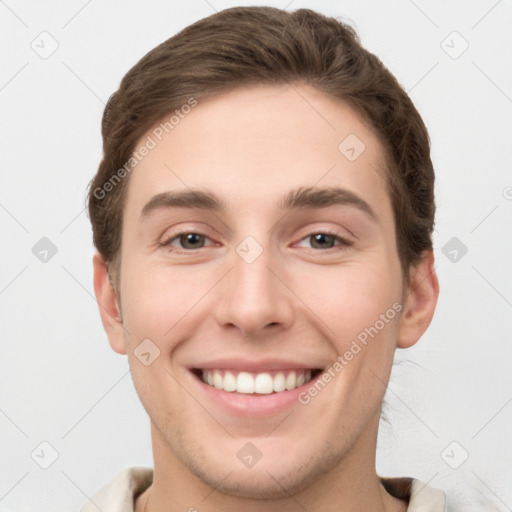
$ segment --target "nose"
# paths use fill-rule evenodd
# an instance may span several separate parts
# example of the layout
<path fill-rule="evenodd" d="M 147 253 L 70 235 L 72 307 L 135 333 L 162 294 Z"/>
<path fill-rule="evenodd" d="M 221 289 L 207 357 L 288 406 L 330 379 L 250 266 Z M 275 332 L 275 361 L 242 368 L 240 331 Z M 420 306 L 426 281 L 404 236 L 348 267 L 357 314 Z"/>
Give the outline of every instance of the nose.
<path fill-rule="evenodd" d="M 231 270 L 222 281 L 217 292 L 214 314 L 219 325 L 223 328 L 238 329 L 240 335 L 249 340 L 255 340 L 288 327 L 292 324 L 294 311 L 293 306 L 293 294 L 290 290 L 285 270 L 277 255 L 272 254 L 270 250 L 264 249 L 253 262 L 251 257 L 247 258 L 242 249 L 238 252 L 234 250 L 230 262 Z M 251 252 L 256 249 L 251 246 Z"/>

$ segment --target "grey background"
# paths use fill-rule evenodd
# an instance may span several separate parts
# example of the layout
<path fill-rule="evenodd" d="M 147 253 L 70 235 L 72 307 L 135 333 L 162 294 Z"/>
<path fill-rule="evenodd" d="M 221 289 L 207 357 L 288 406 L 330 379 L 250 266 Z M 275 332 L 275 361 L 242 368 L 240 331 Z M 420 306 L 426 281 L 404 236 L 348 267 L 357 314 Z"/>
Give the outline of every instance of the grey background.
<path fill-rule="evenodd" d="M 24 511 L 78 510 L 85 500 L 126 466 L 152 465 L 149 421 L 134 390 L 125 357 L 112 352 L 102 327 L 92 287 L 92 235 L 85 209 L 85 190 L 101 158 L 100 121 L 104 104 L 128 69 L 145 53 L 187 25 L 218 10 L 237 5 L 265 4 L 292 10 L 305 6 L 344 19 L 356 27 L 364 45 L 383 60 L 409 93 L 429 128 L 437 180 L 436 266 L 442 289 L 436 315 L 428 332 L 415 347 L 399 352 L 387 395 L 389 424 L 383 424 L 378 443 L 377 468 L 381 475 L 413 476 L 458 496 L 481 495 L 493 500 L 497 510 L 512 510 L 512 449 L 509 437 L 512 423 L 512 236 L 512 31 L 512 1 L 308 1 L 245 2 L 190 0 L 185 4 L 160 0 L 142 2 L 88 0 L 28 2 L 0 1 L 0 41 L 4 50 L 0 82 L 1 132 L 0 220 L 2 231 L 0 278 L 0 509 Z"/>

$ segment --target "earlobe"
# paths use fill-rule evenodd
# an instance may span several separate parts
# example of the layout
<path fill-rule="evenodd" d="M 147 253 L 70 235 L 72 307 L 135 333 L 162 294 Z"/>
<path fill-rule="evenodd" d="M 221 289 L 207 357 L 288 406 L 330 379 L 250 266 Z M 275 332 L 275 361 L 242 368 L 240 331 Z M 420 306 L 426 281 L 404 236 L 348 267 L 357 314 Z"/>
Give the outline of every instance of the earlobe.
<path fill-rule="evenodd" d="M 120 354 L 126 354 L 126 348 L 124 336 L 123 325 L 117 297 L 109 278 L 107 266 L 102 257 L 97 250 L 93 258 L 94 278 L 94 288 L 97 301 L 103 326 L 107 334 L 111 346 L 114 351 Z"/>
<path fill-rule="evenodd" d="M 430 324 L 433 317 L 437 302 L 439 293 L 439 285 L 437 276 L 434 267 L 434 258 L 432 249 L 424 253 L 420 262 L 410 268 L 410 284 L 406 295 L 404 307 L 400 321 L 397 342 L 397 347 L 402 348 L 408 348 L 416 343 L 424 333 Z"/>

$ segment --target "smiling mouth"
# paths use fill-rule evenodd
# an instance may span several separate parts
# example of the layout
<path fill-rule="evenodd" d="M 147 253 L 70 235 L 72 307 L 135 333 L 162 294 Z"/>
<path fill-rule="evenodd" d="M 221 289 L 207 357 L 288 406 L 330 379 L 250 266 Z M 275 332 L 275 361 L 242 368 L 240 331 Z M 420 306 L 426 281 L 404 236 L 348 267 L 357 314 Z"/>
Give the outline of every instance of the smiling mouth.
<path fill-rule="evenodd" d="M 324 370 L 318 369 L 282 370 L 255 373 L 243 371 L 221 369 L 192 369 L 192 373 L 206 384 L 218 390 L 234 393 L 257 395 L 266 395 L 286 391 L 290 391 L 300 387 L 308 383 L 320 374 Z"/>

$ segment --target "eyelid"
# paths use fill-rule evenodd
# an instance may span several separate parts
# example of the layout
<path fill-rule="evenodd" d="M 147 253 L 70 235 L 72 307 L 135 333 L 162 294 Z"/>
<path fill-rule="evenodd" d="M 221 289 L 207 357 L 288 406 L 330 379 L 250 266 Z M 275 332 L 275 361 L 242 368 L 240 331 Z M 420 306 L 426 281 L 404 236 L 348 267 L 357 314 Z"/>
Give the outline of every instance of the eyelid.
<path fill-rule="evenodd" d="M 344 225 L 336 224 L 335 226 L 331 227 L 320 221 L 312 223 L 304 228 L 300 229 L 299 234 L 300 238 L 296 238 L 294 244 L 298 241 L 300 241 L 315 234 L 324 234 L 332 236 L 347 243 L 353 244 L 358 238 L 353 232 Z"/>
<path fill-rule="evenodd" d="M 335 247 L 348 247 L 352 246 L 354 242 L 339 234 L 333 231 L 326 229 L 319 229 L 310 232 L 305 236 L 301 238 L 296 242 L 293 245 L 309 238 L 314 235 L 318 234 L 322 234 L 327 235 L 333 237 L 336 241 L 340 242 L 339 244 L 327 249 L 319 250 L 317 252 L 326 252 L 331 249 L 335 249 Z"/>
<path fill-rule="evenodd" d="M 177 252 L 186 253 L 197 252 L 199 249 L 186 249 L 172 246 L 171 242 L 178 239 L 184 235 L 193 234 L 201 236 L 210 241 L 212 243 L 199 248 L 200 249 L 214 245 L 216 244 L 211 238 L 202 232 L 198 230 L 185 230 L 175 233 L 171 233 L 164 237 L 162 241 L 157 244 L 165 248 L 172 247 L 172 250 Z"/>
<path fill-rule="evenodd" d="M 205 233 L 211 233 L 212 231 L 208 226 L 208 225 L 202 222 L 194 223 L 182 222 L 175 225 L 169 226 L 166 228 L 158 238 L 159 242 L 157 243 L 162 244 L 167 242 L 182 235 L 191 234 L 195 234 L 203 236 L 211 239 L 211 237 Z"/>
<path fill-rule="evenodd" d="M 168 234 L 158 245 L 172 252 L 187 254 L 197 252 L 202 249 L 216 245 L 216 243 L 210 237 L 200 230 L 188 229 L 173 233 Z M 324 249 L 310 248 L 316 252 L 327 252 L 334 249 L 337 247 L 342 249 L 352 246 L 354 242 L 332 230 L 319 228 L 318 229 L 310 231 L 296 242 L 291 245 L 295 245 L 317 234 L 321 234 L 333 237 L 338 244 Z M 195 234 L 203 237 L 211 242 L 211 243 L 197 249 L 186 249 L 173 246 L 171 242 L 178 240 L 182 235 Z"/>

